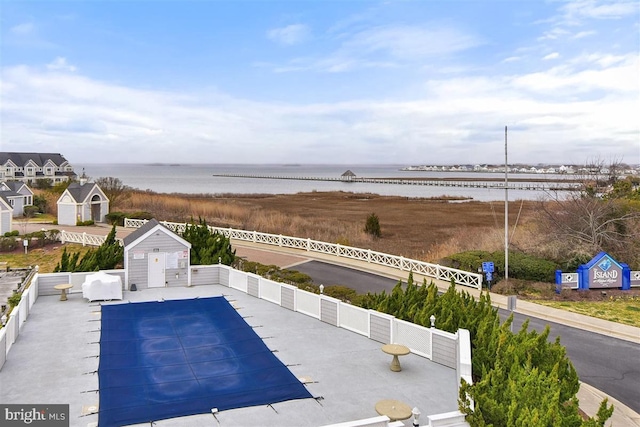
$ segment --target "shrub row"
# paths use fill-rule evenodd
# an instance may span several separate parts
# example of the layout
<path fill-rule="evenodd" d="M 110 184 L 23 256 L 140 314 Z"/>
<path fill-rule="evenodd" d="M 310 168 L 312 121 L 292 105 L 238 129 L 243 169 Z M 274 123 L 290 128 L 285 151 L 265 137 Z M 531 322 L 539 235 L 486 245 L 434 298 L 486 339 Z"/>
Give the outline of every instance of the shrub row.
<path fill-rule="evenodd" d="M 519 252 L 509 251 L 509 277 L 517 279 L 551 283 L 555 281 L 555 271 L 561 267 L 554 262 L 541 258 Z M 476 250 L 458 253 L 445 258 L 442 264 L 455 268 L 474 272 L 481 271 L 482 262 L 493 262 L 495 267 L 495 271 L 493 275 L 495 281 L 504 278 L 505 263 L 504 256 L 504 251 L 489 252 L 485 251 Z"/>

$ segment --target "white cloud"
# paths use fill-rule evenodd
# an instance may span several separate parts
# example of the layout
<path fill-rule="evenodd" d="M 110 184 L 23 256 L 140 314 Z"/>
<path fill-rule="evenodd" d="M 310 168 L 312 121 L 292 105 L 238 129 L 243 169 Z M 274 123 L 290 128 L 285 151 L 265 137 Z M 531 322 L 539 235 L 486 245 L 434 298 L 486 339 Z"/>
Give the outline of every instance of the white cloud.
<path fill-rule="evenodd" d="M 343 44 L 343 48 L 353 53 L 384 53 L 396 58 L 409 59 L 409 60 L 453 53 L 465 50 L 483 44 L 478 38 L 453 28 L 425 25 L 424 27 L 406 26 L 384 26 L 368 29 L 355 34 Z"/>
<path fill-rule="evenodd" d="M 267 33 L 268 38 L 278 43 L 285 45 L 293 45 L 302 43 L 307 40 L 310 35 L 310 31 L 307 25 L 301 24 L 293 24 L 283 27 L 269 30 Z"/>
<path fill-rule="evenodd" d="M 516 62 L 521 60 L 522 58 L 518 56 L 511 56 L 506 58 L 501 61 L 503 63 Z"/>
<path fill-rule="evenodd" d="M 542 58 L 544 60 L 548 60 L 557 59 L 561 56 L 560 55 L 558 52 L 554 52 L 547 55 Z"/>
<path fill-rule="evenodd" d="M 10 30 L 11 32 L 17 35 L 27 35 L 33 33 L 35 29 L 35 27 L 33 23 L 22 23 L 24 24 L 20 24 L 13 26 Z"/>
<path fill-rule="evenodd" d="M 638 107 L 637 54 L 607 61 L 601 56 L 578 57 L 545 71 L 511 76 L 481 75 L 430 80 L 423 96 L 402 100 L 356 100 L 332 103 L 288 104 L 280 102 L 256 102 L 204 91 L 188 94 L 147 90 L 94 80 L 82 75 L 22 67 L 3 68 L 2 77 L 3 150 L 16 151 L 39 144 L 59 147 L 73 161 L 99 161 L 264 162 L 298 161 L 380 163 L 410 163 L 427 155 L 444 163 L 473 158 L 482 163 L 501 156 L 501 131 L 505 125 L 514 126 L 512 161 L 545 162 L 551 159 L 563 162 L 583 162 L 586 154 L 582 145 L 600 140 L 589 156 L 614 154 L 636 163 L 639 127 L 636 117 Z M 561 159 L 557 151 L 561 145 L 563 151 Z M 235 147 L 245 147 L 240 154 Z M 589 63 L 596 66 L 584 70 Z"/>
<path fill-rule="evenodd" d="M 566 19 L 572 22 L 581 18 L 606 19 L 616 19 L 636 13 L 640 10 L 640 4 L 636 1 L 615 1 L 607 0 L 603 1 L 595 0 L 577 0 L 579 1 L 568 2 L 562 9 L 566 15 Z"/>
<path fill-rule="evenodd" d="M 68 64 L 66 58 L 62 57 L 57 57 L 54 61 L 48 64 L 47 63 L 47 68 L 51 70 L 61 70 L 74 72 L 78 69 L 76 67 L 70 64 Z"/>
<path fill-rule="evenodd" d="M 592 30 L 588 30 L 590 31 L 581 31 L 577 33 L 572 36 L 573 39 L 580 39 L 591 36 L 597 34 L 597 32 Z"/>
<path fill-rule="evenodd" d="M 352 33 L 342 33 L 334 40 L 340 43 L 331 53 L 325 56 L 318 56 L 292 59 L 285 65 L 274 65 L 273 69 L 277 72 L 312 70 L 333 73 L 340 73 L 362 68 L 391 68 L 429 59 L 446 57 L 480 45 L 484 43 L 482 39 L 454 28 L 430 25 L 422 27 L 412 26 L 393 26 L 389 25 L 359 30 Z"/>

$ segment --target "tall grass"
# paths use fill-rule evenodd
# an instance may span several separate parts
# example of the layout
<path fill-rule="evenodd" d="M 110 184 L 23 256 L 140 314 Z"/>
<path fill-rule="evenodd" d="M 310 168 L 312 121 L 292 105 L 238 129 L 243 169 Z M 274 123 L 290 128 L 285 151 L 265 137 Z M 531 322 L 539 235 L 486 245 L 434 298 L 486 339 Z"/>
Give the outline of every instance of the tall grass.
<path fill-rule="evenodd" d="M 188 222 L 192 219 L 203 218 L 209 225 L 221 227 L 230 227 L 266 233 L 279 234 L 358 247 L 430 262 L 436 262 L 449 255 L 463 251 L 477 249 L 496 251 L 504 248 L 504 231 L 501 226 L 491 227 L 482 227 L 475 225 L 460 227 L 450 238 L 437 244 L 429 246 L 418 243 L 409 244 L 403 236 L 388 237 L 383 234 L 383 238 L 375 238 L 364 232 L 364 222 L 356 223 L 352 221 L 322 220 L 318 218 L 287 214 L 274 210 L 263 209 L 243 202 L 241 196 L 215 197 L 206 195 L 161 194 L 139 191 L 133 193 L 128 202 L 127 211 L 147 211 L 160 219 L 178 222 Z M 511 240 L 514 245 L 534 245 L 539 243 L 527 229 L 526 224 L 521 224 Z"/>
<path fill-rule="evenodd" d="M 192 218 L 196 219 L 201 218 L 205 219 L 209 225 L 224 227 L 231 227 L 268 233 L 287 235 L 354 246 L 361 245 L 371 246 L 372 238 L 364 232 L 362 224 L 358 224 L 330 221 L 320 221 L 299 216 L 291 216 L 280 212 L 260 209 L 243 204 L 241 199 L 223 199 L 204 196 L 193 197 L 188 195 L 159 194 L 148 192 L 134 192 L 129 200 L 127 211 L 131 212 L 144 211 L 152 213 L 155 217 L 170 221 L 181 222 L 189 222 Z"/>

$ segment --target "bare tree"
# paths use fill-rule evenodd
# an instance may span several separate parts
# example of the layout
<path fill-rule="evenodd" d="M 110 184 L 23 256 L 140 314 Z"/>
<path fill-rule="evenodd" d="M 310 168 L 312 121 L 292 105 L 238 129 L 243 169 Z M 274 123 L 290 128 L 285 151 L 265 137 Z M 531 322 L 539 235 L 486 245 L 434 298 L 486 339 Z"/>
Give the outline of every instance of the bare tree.
<path fill-rule="evenodd" d="M 109 200 L 111 208 L 114 208 L 119 206 L 131 196 L 131 188 L 125 185 L 119 178 L 111 177 L 100 177 L 95 182 L 105 194 Z"/>
<path fill-rule="evenodd" d="M 599 160 L 587 164 L 581 170 L 582 189 L 562 194 L 550 193 L 547 199 L 539 203 L 540 224 L 545 227 L 550 240 L 564 249 L 564 255 L 568 258 L 577 254 L 595 254 L 600 251 L 606 251 L 614 254 L 629 263 L 640 262 L 640 208 L 627 196 L 618 197 L 614 190 L 622 172 L 621 162 L 616 161 L 608 165 Z"/>

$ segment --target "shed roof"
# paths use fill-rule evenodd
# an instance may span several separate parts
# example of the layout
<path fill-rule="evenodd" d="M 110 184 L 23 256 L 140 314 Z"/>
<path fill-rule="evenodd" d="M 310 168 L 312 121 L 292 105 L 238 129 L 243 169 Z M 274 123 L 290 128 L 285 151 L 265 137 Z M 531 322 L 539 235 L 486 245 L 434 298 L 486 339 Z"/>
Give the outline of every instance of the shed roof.
<path fill-rule="evenodd" d="M 69 185 L 66 190 L 76 202 L 84 202 L 92 191 L 96 187 L 102 192 L 96 183 L 89 183 L 81 184 L 74 182 Z"/>
<path fill-rule="evenodd" d="M 9 203 L 7 198 L 0 192 L 0 211 L 12 211 L 13 209 Z"/>
<path fill-rule="evenodd" d="M 33 191 L 23 182 L 19 181 L 15 181 L 11 180 L 13 181 L 3 181 L 2 184 L 3 184 L 12 191 L 18 193 L 23 187 L 27 189 L 33 195 Z"/>
<path fill-rule="evenodd" d="M 132 246 L 137 241 L 141 239 L 146 235 L 156 229 L 159 229 L 182 243 L 187 247 L 191 248 L 191 244 L 159 222 L 154 217 L 136 230 L 127 236 L 123 238 L 123 244 L 126 250 L 128 246 Z"/>
<path fill-rule="evenodd" d="M 354 177 L 357 175 L 350 170 L 348 170 L 346 171 L 340 176 L 344 177 L 348 176 L 350 177 Z"/>
<path fill-rule="evenodd" d="M 4 191 L 0 191 L 0 196 L 7 200 L 11 198 L 21 198 L 25 197 L 23 195 L 11 190 L 6 190 Z"/>

